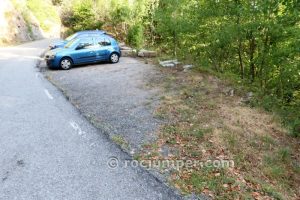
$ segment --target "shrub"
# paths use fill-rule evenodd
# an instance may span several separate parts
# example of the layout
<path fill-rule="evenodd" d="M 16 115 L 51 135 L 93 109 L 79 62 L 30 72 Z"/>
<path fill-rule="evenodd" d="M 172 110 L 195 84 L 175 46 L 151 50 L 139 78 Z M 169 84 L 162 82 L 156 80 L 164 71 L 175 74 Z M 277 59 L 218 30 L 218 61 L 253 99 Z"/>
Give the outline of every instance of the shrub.
<path fill-rule="evenodd" d="M 142 25 L 140 24 L 136 24 L 132 26 L 131 26 L 128 31 L 127 38 L 127 42 L 132 46 L 137 48 L 141 48 L 143 46 L 144 38 L 144 30 Z"/>
<path fill-rule="evenodd" d="M 131 11 L 129 7 L 127 6 L 120 6 L 122 7 L 117 7 L 111 14 L 112 21 L 114 24 L 129 21 L 130 17 L 130 13 Z"/>
<path fill-rule="evenodd" d="M 292 136 L 293 135 L 295 137 L 300 137 L 300 120 L 296 120 L 293 124 Z"/>
<path fill-rule="evenodd" d="M 63 0 L 52 0 L 53 5 L 57 5 L 61 4 Z"/>
<path fill-rule="evenodd" d="M 73 6 L 73 7 L 65 9 L 61 14 L 61 18 L 64 26 L 68 27 L 74 32 L 81 30 L 86 30 L 91 29 L 89 30 L 96 29 L 101 29 L 101 28 L 104 23 L 96 18 L 98 17 L 97 16 L 93 9 L 92 3 L 89 1 L 85 2 L 78 3 Z"/>

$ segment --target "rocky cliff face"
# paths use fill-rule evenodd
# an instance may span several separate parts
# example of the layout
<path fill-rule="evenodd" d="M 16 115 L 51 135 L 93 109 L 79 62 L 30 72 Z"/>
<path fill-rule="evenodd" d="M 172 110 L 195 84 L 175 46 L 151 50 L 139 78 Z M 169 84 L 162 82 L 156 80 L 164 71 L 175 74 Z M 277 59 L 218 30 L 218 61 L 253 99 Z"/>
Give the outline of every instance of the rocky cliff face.
<path fill-rule="evenodd" d="M 26 21 L 22 15 L 13 5 L 10 0 L 0 0 L 0 46 L 19 43 L 29 41 L 43 38 L 44 36 L 43 32 L 34 16 L 31 15 Z"/>
<path fill-rule="evenodd" d="M 29 20 L 25 21 L 25 20 L 21 13 L 15 9 L 10 0 L 1 0 L 0 3 L 0 45 L 14 44 L 43 38 L 43 33 L 37 21 L 34 17 L 35 16 L 30 16 L 30 22 Z"/>

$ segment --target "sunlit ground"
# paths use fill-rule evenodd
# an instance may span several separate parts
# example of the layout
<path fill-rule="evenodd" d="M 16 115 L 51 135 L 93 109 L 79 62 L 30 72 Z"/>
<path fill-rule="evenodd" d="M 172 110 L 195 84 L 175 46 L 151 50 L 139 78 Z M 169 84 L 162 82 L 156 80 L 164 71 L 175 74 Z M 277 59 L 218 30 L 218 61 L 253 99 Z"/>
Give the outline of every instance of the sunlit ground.
<path fill-rule="evenodd" d="M 41 60 L 41 58 L 37 56 L 25 55 L 28 54 L 33 54 L 30 52 L 39 52 L 43 49 L 37 48 L 31 48 L 19 46 L 20 47 L 14 47 L 0 48 L 0 60 L 6 60 L 11 59 L 13 62 L 13 59 L 17 59 L 21 58 L 30 59 Z"/>

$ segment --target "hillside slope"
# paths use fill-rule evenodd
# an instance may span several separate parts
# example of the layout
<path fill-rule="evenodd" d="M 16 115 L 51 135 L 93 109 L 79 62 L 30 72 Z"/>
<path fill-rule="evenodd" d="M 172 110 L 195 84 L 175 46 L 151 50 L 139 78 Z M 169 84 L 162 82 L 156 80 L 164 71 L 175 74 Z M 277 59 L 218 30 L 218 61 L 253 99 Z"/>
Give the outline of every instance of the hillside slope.
<path fill-rule="evenodd" d="M 60 33 L 60 21 L 57 13 L 51 3 L 45 1 L 38 3 L 33 2 L 32 0 L 28 1 L 20 0 L 0 0 L 0 46 L 3 46 L 11 44 L 15 44 L 44 38 L 45 37 L 59 37 Z M 43 16 L 48 14 L 48 18 Z M 40 9 L 40 6 L 43 6 L 43 9 Z M 51 16 L 49 13 L 51 10 Z M 45 13 L 43 15 L 40 13 Z"/>

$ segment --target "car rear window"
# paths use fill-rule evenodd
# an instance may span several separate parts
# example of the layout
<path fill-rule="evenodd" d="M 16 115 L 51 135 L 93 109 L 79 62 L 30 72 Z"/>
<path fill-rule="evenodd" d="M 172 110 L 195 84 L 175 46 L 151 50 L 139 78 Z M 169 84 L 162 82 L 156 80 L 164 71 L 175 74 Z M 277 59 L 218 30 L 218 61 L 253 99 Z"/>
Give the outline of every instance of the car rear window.
<path fill-rule="evenodd" d="M 111 41 L 107 38 L 106 37 L 103 37 L 99 38 L 95 38 L 96 44 L 97 44 L 101 46 L 107 46 L 111 45 Z"/>

